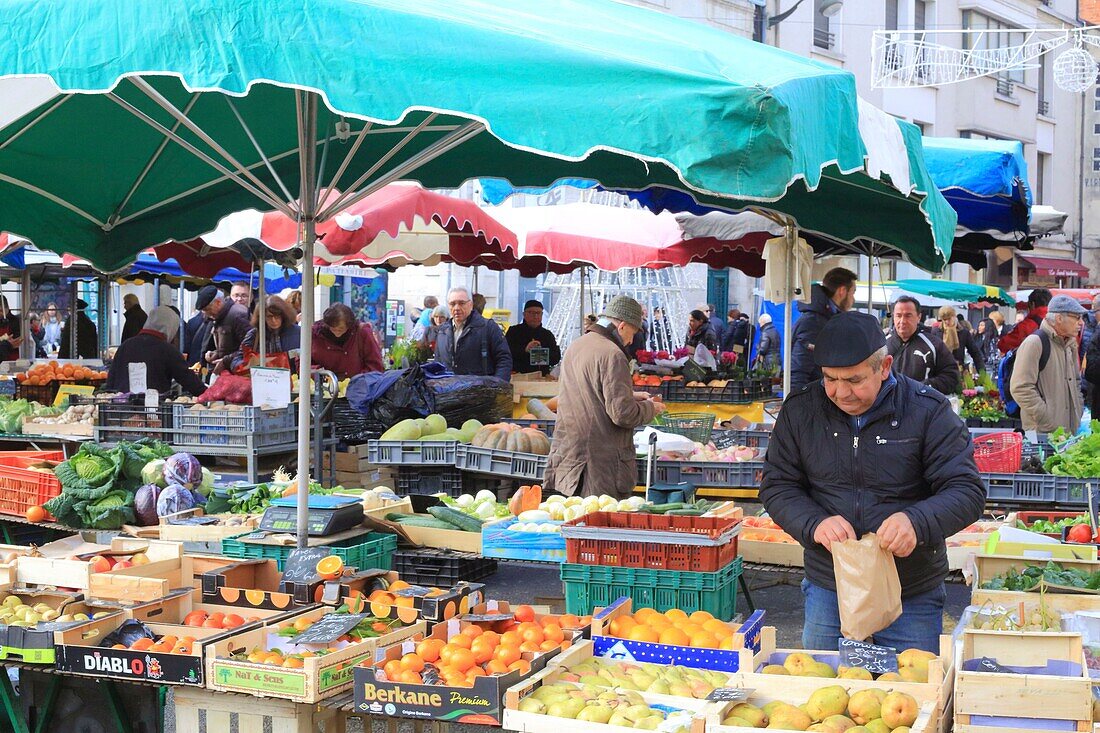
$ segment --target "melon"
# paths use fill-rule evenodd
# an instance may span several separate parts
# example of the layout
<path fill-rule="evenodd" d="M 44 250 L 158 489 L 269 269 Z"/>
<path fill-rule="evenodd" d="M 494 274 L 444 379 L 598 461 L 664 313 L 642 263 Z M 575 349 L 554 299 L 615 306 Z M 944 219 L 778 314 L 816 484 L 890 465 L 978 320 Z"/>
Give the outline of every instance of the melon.
<path fill-rule="evenodd" d="M 407 419 L 401 421 L 389 429 L 381 435 L 380 439 L 387 441 L 409 441 L 418 440 L 421 435 L 420 421 L 417 419 Z"/>
<path fill-rule="evenodd" d="M 514 424 L 506 423 L 499 423 L 485 426 L 478 431 L 471 442 L 473 446 L 516 452 L 529 453 L 539 455 L 547 455 L 550 450 L 550 441 L 546 434 L 536 428 L 522 428 Z"/>
<path fill-rule="evenodd" d="M 421 435 L 435 435 L 440 434 L 447 430 L 447 425 L 446 420 L 441 414 L 429 414 L 425 420 L 425 428 Z"/>

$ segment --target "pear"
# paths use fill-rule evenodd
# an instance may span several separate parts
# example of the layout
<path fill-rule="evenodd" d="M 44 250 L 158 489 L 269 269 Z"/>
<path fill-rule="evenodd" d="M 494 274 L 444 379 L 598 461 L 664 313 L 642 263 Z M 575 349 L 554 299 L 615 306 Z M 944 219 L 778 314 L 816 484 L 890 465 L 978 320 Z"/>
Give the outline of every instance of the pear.
<path fill-rule="evenodd" d="M 728 711 L 728 716 L 733 716 L 738 717 L 746 721 L 747 727 L 761 727 L 765 724 L 766 718 L 765 712 L 758 707 L 748 703 L 743 702 L 736 705 Z"/>
<path fill-rule="evenodd" d="M 575 719 L 580 712 L 584 709 L 586 703 L 583 699 L 575 698 L 568 698 L 566 700 L 550 704 L 547 710 L 547 715 L 566 718 Z"/>
<path fill-rule="evenodd" d="M 109 613 L 111 612 L 104 611 L 100 612 L 92 614 L 92 619 L 97 619 L 105 617 L 111 614 Z"/>
<path fill-rule="evenodd" d="M 854 679 L 870 681 L 874 678 L 871 673 L 865 668 L 861 667 L 845 667 L 837 676 L 842 679 Z"/>
<path fill-rule="evenodd" d="M 612 681 L 601 675 L 587 675 L 582 677 L 577 681 L 583 685 L 593 685 L 599 687 L 611 687 Z"/>
<path fill-rule="evenodd" d="M 814 721 L 822 721 L 830 716 L 843 714 L 847 709 L 849 701 L 849 696 L 845 688 L 838 685 L 833 685 L 816 690 L 809 698 L 806 704 L 806 711 Z"/>
<path fill-rule="evenodd" d="M 783 703 L 769 716 L 769 727 L 775 729 L 805 731 L 813 722 L 811 716 L 803 710 L 792 705 Z"/>
<path fill-rule="evenodd" d="M 928 683 L 928 671 L 927 666 L 919 667 L 915 666 L 913 667 L 899 667 L 899 675 L 903 681 L 909 682 Z"/>
<path fill-rule="evenodd" d="M 937 655 L 920 649 L 911 648 L 903 651 L 898 655 L 897 660 L 899 668 L 899 672 L 904 669 L 911 668 L 915 670 L 927 680 L 929 662 L 937 657 Z"/>
<path fill-rule="evenodd" d="M 852 720 L 859 725 L 863 725 L 872 720 L 881 717 L 881 705 L 886 696 L 884 691 L 876 689 L 867 689 L 855 692 L 850 698 L 848 706 L 848 713 Z"/>
<path fill-rule="evenodd" d="M 891 733 L 891 728 L 880 718 L 868 722 L 864 727 L 872 733 Z"/>
<path fill-rule="evenodd" d="M 788 675 L 792 674 L 787 670 L 787 668 L 781 665 L 769 664 L 762 668 L 761 673 L 765 674 L 782 675 Z"/>
<path fill-rule="evenodd" d="M 806 676 L 822 678 L 835 678 L 837 675 L 832 666 L 824 662 L 816 662 L 807 668 L 804 674 Z"/>
<path fill-rule="evenodd" d="M 669 684 L 663 680 L 655 680 L 644 690 L 648 693 L 668 695 L 671 694 Z"/>
<path fill-rule="evenodd" d="M 91 620 L 87 613 L 80 612 L 73 615 L 73 620 L 78 621 L 86 621 Z"/>
<path fill-rule="evenodd" d="M 612 715 L 607 722 L 608 725 L 625 727 L 630 728 L 634 727 L 634 722 L 626 717 L 619 709 L 615 709 Z"/>
<path fill-rule="evenodd" d="M 787 656 L 782 665 L 787 669 L 790 674 L 797 676 L 805 675 L 807 670 L 817 663 L 815 659 L 810 655 L 802 652 L 796 652 Z"/>
<path fill-rule="evenodd" d="M 828 726 L 831 733 L 844 733 L 857 725 L 849 718 L 842 714 L 829 716 L 822 721 L 822 724 Z"/>
<path fill-rule="evenodd" d="M 594 703 L 590 703 L 583 708 L 576 716 L 576 720 L 602 724 L 606 724 L 615 712 L 613 708 L 606 704 Z"/>
<path fill-rule="evenodd" d="M 663 717 L 657 716 L 649 716 L 634 723 L 634 728 L 640 730 L 656 730 L 660 724 L 664 722 Z"/>
<path fill-rule="evenodd" d="M 54 609 L 48 609 L 41 614 L 42 620 L 47 622 L 56 620 L 60 615 L 58 611 Z"/>
<path fill-rule="evenodd" d="M 546 714 L 547 706 L 541 701 L 533 697 L 526 697 L 519 702 L 518 709 L 519 711 L 527 713 L 539 714 L 541 715 Z"/>
<path fill-rule="evenodd" d="M 881 704 L 881 715 L 883 723 L 891 729 L 903 726 L 911 726 L 918 716 L 919 706 L 915 698 L 906 693 L 894 691 L 886 695 Z"/>
<path fill-rule="evenodd" d="M 904 681 L 900 674 L 893 672 L 889 672 L 881 675 L 876 679 L 881 682 L 892 681 Z"/>
<path fill-rule="evenodd" d="M 760 727 L 751 723 L 751 722 L 740 717 L 731 715 L 723 719 L 721 723 L 722 726 L 741 727 L 753 728 Z"/>
<path fill-rule="evenodd" d="M 703 672 L 703 678 L 710 684 L 715 687 L 720 687 L 728 684 L 730 678 L 728 674 L 721 672 L 707 670 Z"/>
<path fill-rule="evenodd" d="M 761 709 L 765 716 L 769 718 L 780 708 L 789 704 L 782 701 L 773 701 L 765 704 Z"/>

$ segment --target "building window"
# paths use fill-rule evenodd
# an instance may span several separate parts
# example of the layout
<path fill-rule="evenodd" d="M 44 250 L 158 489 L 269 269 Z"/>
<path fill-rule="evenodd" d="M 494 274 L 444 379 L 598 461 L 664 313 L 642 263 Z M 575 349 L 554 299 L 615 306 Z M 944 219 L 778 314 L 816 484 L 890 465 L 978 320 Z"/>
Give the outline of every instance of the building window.
<path fill-rule="evenodd" d="M 831 19 L 822 13 L 820 7 L 820 3 L 815 2 L 814 17 L 814 38 L 813 43 L 816 48 L 827 49 L 833 49 L 835 44 L 835 36 L 831 31 Z"/>
<path fill-rule="evenodd" d="M 1037 153 L 1036 159 L 1037 165 L 1035 188 L 1033 200 L 1035 204 L 1042 204 L 1046 203 L 1045 191 L 1046 189 L 1046 177 L 1049 166 L 1049 154 Z"/>
<path fill-rule="evenodd" d="M 1100 135 L 1100 123 L 1094 123 L 1094 135 Z"/>
<path fill-rule="evenodd" d="M 914 5 L 914 30 L 922 31 L 927 29 L 927 3 L 923 0 L 915 0 Z"/>
<path fill-rule="evenodd" d="M 964 36 L 963 45 L 965 50 L 993 50 L 1023 45 L 1025 38 L 1024 32 L 995 33 L 978 33 Z M 973 10 L 962 10 L 962 29 L 973 31 L 1009 31 L 1012 26 Z M 996 79 L 1012 83 L 1024 83 L 1024 69 L 1014 69 L 994 74 Z"/>
<path fill-rule="evenodd" d="M 885 0 L 885 24 L 884 26 L 886 30 L 899 30 L 899 0 Z"/>
<path fill-rule="evenodd" d="M 753 40 L 760 43 L 766 43 L 767 17 L 765 7 L 761 5 L 754 5 L 753 30 Z"/>
<path fill-rule="evenodd" d="M 923 137 L 926 133 L 927 127 L 927 123 L 915 121 L 912 123 L 917 127 Z"/>
<path fill-rule="evenodd" d="M 1048 55 L 1044 54 L 1039 59 L 1037 93 L 1037 113 L 1044 116 L 1051 116 L 1050 85 L 1048 75 L 1050 72 L 1050 66 L 1048 62 Z"/>

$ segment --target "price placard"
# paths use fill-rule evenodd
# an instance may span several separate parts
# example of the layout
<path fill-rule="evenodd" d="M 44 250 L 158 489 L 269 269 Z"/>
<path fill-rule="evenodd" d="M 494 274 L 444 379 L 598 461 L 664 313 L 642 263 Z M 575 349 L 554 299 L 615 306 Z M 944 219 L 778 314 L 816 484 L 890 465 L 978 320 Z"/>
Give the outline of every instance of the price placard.
<path fill-rule="evenodd" d="M 838 650 L 841 658 L 840 663 L 845 666 L 852 667 L 861 667 L 874 674 L 882 674 L 898 671 L 897 654 L 896 649 L 889 647 L 879 646 L 865 642 L 841 638 L 838 643 Z"/>
<path fill-rule="evenodd" d="M 336 640 L 357 626 L 360 622 L 369 617 L 369 614 L 354 614 L 330 613 L 317 620 L 305 631 L 293 638 L 293 644 L 327 644 Z"/>
<path fill-rule="evenodd" d="M 128 363 L 129 392 L 136 395 L 145 393 L 147 389 L 147 365 L 142 362 Z"/>
<path fill-rule="evenodd" d="M 754 688 L 744 688 L 720 687 L 715 689 L 705 698 L 709 701 L 729 702 L 736 701 L 747 701 L 754 691 Z"/>
<path fill-rule="evenodd" d="M 60 406 L 66 402 L 72 395 L 90 396 L 94 394 L 95 386 L 87 385 L 61 384 L 54 399 L 53 406 Z"/>
<path fill-rule="evenodd" d="M 318 574 L 316 568 L 318 562 L 330 554 L 330 549 L 326 547 L 310 547 L 306 548 L 299 548 L 292 550 L 287 560 L 282 577 L 283 581 L 304 583 L 313 580 Z"/>
<path fill-rule="evenodd" d="M 529 358 L 531 366 L 549 366 L 550 352 L 549 348 L 543 347 L 536 347 L 529 350 Z"/>
<path fill-rule="evenodd" d="M 285 408 L 290 404 L 291 396 L 291 375 L 290 370 L 264 367 L 254 367 L 249 370 L 252 390 L 252 404 L 263 409 L 280 409 Z"/>

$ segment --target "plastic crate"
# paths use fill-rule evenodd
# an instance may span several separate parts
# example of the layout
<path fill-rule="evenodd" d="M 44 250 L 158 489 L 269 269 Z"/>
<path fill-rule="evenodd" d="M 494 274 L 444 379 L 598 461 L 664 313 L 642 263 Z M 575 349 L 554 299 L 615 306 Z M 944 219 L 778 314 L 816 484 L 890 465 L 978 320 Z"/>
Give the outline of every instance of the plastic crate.
<path fill-rule="evenodd" d="M 1062 476 L 1053 476 L 1055 487 L 1055 503 L 1061 505 L 1079 505 L 1087 508 L 1089 504 L 1089 486 L 1093 493 L 1100 497 L 1100 478 L 1081 479 Z"/>
<path fill-rule="evenodd" d="M 1016 520 L 1028 527 L 1040 520 L 1054 522 L 1064 519 L 1074 518 L 1079 516 L 1084 512 L 1070 511 L 1021 511 L 1016 513 Z M 1056 536 L 1051 533 L 1046 536 Z"/>
<path fill-rule="evenodd" d="M 723 462 L 704 462 L 659 460 L 654 462 L 654 472 L 653 483 L 662 484 L 677 484 L 686 483 L 697 487 L 726 488 L 757 488 L 761 483 L 764 465 L 763 461 Z M 639 485 L 646 485 L 646 458 L 638 458 Z"/>
<path fill-rule="evenodd" d="M 684 571 L 715 572 L 732 562 L 737 558 L 739 518 L 711 517 L 668 516 L 628 513 L 596 512 L 562 525 L 562 534 L 566 540 L 567 562 L 580 564 Z"/>
<path fill-rule="evenodd" d="M 566 560 L 566 540 L 557 533 L 512 532 L 507 528 L 516 523 L 517 519 L 511 519 L 485 526 L 482 532 L 482 556 L 496 558 L 561 563 Z"/>
<path fill-rule="evenodd" d="M 669 402 L 685 402 L 743 404 L 769 398 L 772 392 L 770 380 L 753 378 L 741 380 L 727 380 L 725 387 L 688 387 L 683 381 L 669 381 L 664 383 L 665 400 Z"/>
<path fill-rule="evenodd" d="M 982 477 L 987 487 L 987 498 L 991 500 L 1020 503 L 1052 503 L 1056 501 L 1056 477 L 1044 474 L 1000 473 L 983 473 Z"/>
<path fill-rule="evenodd" d="M 732 429 L 713 431 L 711 441 L 720 447 L 724 447 L 740 445 L 762 451 L 766 450 L 769 444 L 772 432 L 768 430 Z"/>
<path fill-rule="evenodd" d="M 502 422 L 513 424 L 523 427 L 532 427 L 540 430 L 546 434 L 548 438 L 552 438 L 557 420 L 524 419 L 514 418 L 502 420 Z"/>
<path fill-rule="evenodd" d="M 542 482 L 548 461 L 548 456 L 486 448 L 467 445 L 458 445 L 455 463 L 456 468 L 467 471 Z"/>
<path fill-rule="evenodd" d="M 391 570 L 397 546 L 397 535 L 370 532 L 364 536 L 348 538 L 323 547 L 330 549 L 332 554 L 341 558 L 345 566 L 356 568 L 360 570 L 374 569 Z M 278 571 L 283 571 L 287 559 L 294 547 L 262 544 L 241 541 L 244 534 L 221 540 L 221 554 L 236 558 L 259 559 L 276 559 Z"/>
<path fill-rule="evenodd" d="M 979 472 L 988 473 L 1013 473 L 1019 471 L 1022 461 L 1022 437 L 1019 433 L 1011 432 L 997 432 L 984 435 L 974 436 L 973 441 L 975 462 Z"/>
<path fill-rule="evenodd" d="M 450 588 L 464 581 L 469 582 L 478 581 L 495 573 L 497 569 L 497 560 L 484 558 L 475 553 L 457 551 L 446 549 L 422 549 L 420 550 L 398 550 L 394 557 L 394 568 L 401 580 L 417 585 L 442 588 Z"/>
<path fill-rule="evenodd" d="M 40 506 L 61 493 L 61 483 L 53 473 L 31 470 L 25 467 L 46 460 L 53 460 L 39 457 L 15 456 L 0 456 L 0 513 L 23 517 L 31 506 Z M 53 517 L 47 513 L 47 519 L 53 521 Z"/>
<path fill-rule="evenodd" d="M 738 557 L 733 562 L 716 572 L 689 572 L 596 566 L 566 563 L 561 566 L 561 577 L 564 587 L 566 612 L 578 615 L 591 614 L 596 607 L 606 607 L 622 596 L 630 597 L 635 608 L 646 607 L 662 612 L 676 607 L 690 614 L 698 610 L 706 611 L 722 620 L 732 620 L 736 610 L 737 585 L 742 569 L 742 560 Z"/>
<path fill-rule="evenodd" d="M 706 413 L 665 413 L 657 416 L 654 422 L 663 431 L 683 436 L 695 442 L 705 444 L 710 442 L 715 418 L 714 414 Z"/>
<path fill-rule="evenodd" d="M 163 403 L 155 407 L 145 407 L 144 396 L 134 396 L 124 400 L 93 400 L 96 410 L 95 438 L 97 442 L 110 443 L 147 437 L 167 443 L 172 443 L 176 440 L 173 428 L 174 405 Z"/>
<path fill-rule="evenodd" d="M 16 398 L 36 402 L 47 406 L 52 405 L 55 398 L 60 387 L 60 382 L 55 380 L 43 385 L 28 385 L 24 383 L 18 383 L 16 390 Z"/>
<path fill-rule="evenodd" d="M 979 418 L 965 418 L 964 421 L 968 428 L 993 428 L 1011 430 L 1021 429 L 1022 424 L 1020 418 L 1006 418 L 994 421 L 984 421 Z"/>
<path fill-rule="evenodd" d="M 454 466 L 458 442 L 454 441 L 396 441 L 368 440 L 367 445 L 367 457 L 370 464 L 383 465 L 435 465 Z"/>
<path fill-rule="evenodd" d="M 397 469 L 397 493 L 404 496 L 415 495 L 428 495 L 442 493 L 451 497 L 457 497 L 464 493 L 464 484 L 461 472 L 453 468 L 415 468 L 402 466 Z"/>
<path fill-rule="evenodd" d="M 208 446 L 213 445 L 244 447 L 248 445 L 248 436 L 253 436 L 253 447 L 297 443 L 297 404 L 278 410 L 265 410 L 252 406 L 241 406 L 241 410 L 193 410 L 187 405 L 176 404 L 172 407 L 175 430 L 173 445 L 184 447 L 190 445 Z"/>

